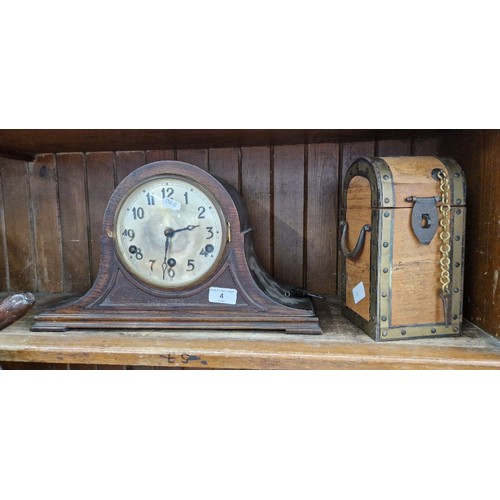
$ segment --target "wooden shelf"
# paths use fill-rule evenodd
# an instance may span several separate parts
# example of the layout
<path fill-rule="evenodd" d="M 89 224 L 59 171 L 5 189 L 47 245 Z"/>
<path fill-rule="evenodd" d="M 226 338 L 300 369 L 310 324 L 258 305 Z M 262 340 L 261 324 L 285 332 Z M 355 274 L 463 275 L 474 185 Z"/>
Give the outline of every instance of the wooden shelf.
<path fill-rule="evenodd" d="M 466 321 L 463 335 L 459 337 L 377 343 L 340 315 L 338 298 L 330 298 L 316 303 L 324 334 L 319 336 L 291 335 L 275 332 L 266 333 L 256 332 L 154 331 L 136 331 L 118 330 L 110 331 L 74 330 L 63 333 L 29 331 L 35 314 L 46 307 L 54 305 L 69 295 L 46 294 L 37 296 L 37 305 L 29 314 L 0 332 L 0 361 L 78 364 L 129 365 L 195 368 L 256 369 L 500 369 L 500 341 Z"/>
<path fill-rule="evenodd" d="M 445 130 L 430 130 L 385 129 L 375 130 L 361 129 L 349 130 L 345 129 L 329 130 L 325 129 L 309 130 L 291 129 L 287 130 L 269 129 L 187 130 L 126 130 L 92 130 L 61 129 L 57 130 L 0 130 L 0 156 L 11 158 L 33 161 L 36 154 L 47 153 L 112 151 L 123 150 L 153 150 L 207 148 L 286 145 L 305 143 L 348 142 L 369 140 L 422 138 L 443 136 L 450 132 Z"/>

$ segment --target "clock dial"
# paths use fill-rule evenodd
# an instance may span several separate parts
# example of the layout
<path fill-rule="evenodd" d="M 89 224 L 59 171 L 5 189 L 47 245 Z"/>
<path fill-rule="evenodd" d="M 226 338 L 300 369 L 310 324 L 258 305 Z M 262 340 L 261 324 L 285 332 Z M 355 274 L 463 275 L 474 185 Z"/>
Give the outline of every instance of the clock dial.
<path fill-rule="evenodd" d="M 194 284 L 214 270 L 223 253 L 227 237 L 226 223 L 218 203 L 198 184 L 178 176 L 159 176 L 147 180 L 134 188 L 125 196 L 118 209 L 115 224 L 115 242 L 118 256 L 125 267 L 138 279 L 154 286 L 167 289 L 182 288 Z"/>

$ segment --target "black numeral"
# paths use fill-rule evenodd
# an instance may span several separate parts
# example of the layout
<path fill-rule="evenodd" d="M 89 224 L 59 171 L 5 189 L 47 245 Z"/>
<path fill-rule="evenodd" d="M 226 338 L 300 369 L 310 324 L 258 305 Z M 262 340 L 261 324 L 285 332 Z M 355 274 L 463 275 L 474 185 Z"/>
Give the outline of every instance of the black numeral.
<path fill-rule="evenodd" d="M 209 234 L 209 236 L 205 239 L 211 239 L 214 235 L 213 231 L 213 227 L 206 227 L 206 229 Z"/>
<path fill-rule="evenodd" d="M 206 257 L 214 252 L 215 249 L 213 245 L 209 244 L 208 244 L 203 248 L 202 248 L 199 254 L 205 257 Z"/>
<path fill-rule="evenodd" d="M 168 276 L 171 278 L 173 278 L 175 276 L 175 272 L 173 268 L 169 268 L 167 271 Z"/>
<path fill-rule="evenodd" d="M 150 271 L 153 272 L 153 268 L 154 264 L 156 261 L 157 260 L 149 260 L 150 264 Z"/>
<path fill-rule="evenodd" d="M 142 260 L 143 258 L 142 250 L 134 245 L 131 245 L 129 248 L 129 253 L 135 256 L 137 260 Z"/>
<path fill-rule="evenodd" d="M 130 238 L 130 241 L 133 241 L 135 234 L 134 230 L 130 229 L 126 229 L 122 232 L 122 236 Z"/>
<path fill-rule="evenodd" d="M 164 188 L 163 187 L 161 191 L 162 193 L 162 197 L 165 198 L 167 197 L 170 198 L 173 196 L 174 190 L 174 189 L 170 187 L 166 189 Z"/>
<path fill-rule="evenodd" d="M 188 199 L 188 192 L 185 192 L 184 195 L 185 200 L 185 204 L 189 204 Z"/>
<path fill-rule="evenodd" d="M 147 193 L 146 197 L 147 199 L 148 205 L 155 205 L 155 199 L 153 194 Z"/>
<path fill-rule="evenodd" d="M 136 208 L 134 207 L 132 210 L 134 219 L 143 219 L 144 217 L 144 210 L 142 207 Z"/>
<path fill-rule="evenodd" d="M 195 265 L 194 262 L 196 262 L 192 259 L 190 259 L 189 258 L 187 266 L 188 265 L 187 271 L 193 271 L 195 269 Z"/>
<path fill-rule="evenodd" d="M 199 211 L 198 217 L 199 219 L 203 219 L 205 218 L 204 214 L 206 210 L 203 206 L 199 206 L 201 207 L 198 207 L 198 213 Z"/>

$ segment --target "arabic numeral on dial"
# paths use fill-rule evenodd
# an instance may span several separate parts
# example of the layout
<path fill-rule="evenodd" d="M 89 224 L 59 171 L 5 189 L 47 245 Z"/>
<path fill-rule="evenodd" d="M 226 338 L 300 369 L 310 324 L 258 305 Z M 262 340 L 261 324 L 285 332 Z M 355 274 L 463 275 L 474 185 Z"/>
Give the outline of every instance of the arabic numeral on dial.
<path fill-rule="evenodd" d="M 187 265 L 187 271 L 193 271 L 195 268 L 195 264 L 193 259 L 189 259 Z"/>
<path fill-rule="evenodd" d="M 152 193 L 147 193 L 146 196 L 148 205 L 155 205 L 155 200 L 154 195 L 150 194 Z"/>
<path fill-rule="evenodd" d="M 120 234 L 124 237 L 127 237 L 131 240 L 129 241 L 133 241 L 135 234 L 134 230 L 130 229 L 126 229 Z"/>
<path fill-rule="evenodd" d="M 204 219 L 205 217 L 204 213 L 205 213 L 206 210 L 205 207 L 201 206 L 197 208 L 199 213 L 198 216 L 199 219 Z"/>
<path fill-rule="evenodd" d="M 189 204 L 188 199 L 188 192 L 185 192 L 184 194 L 185 204 Z"/>
<path fill-rule="evenodd" d="M 134 245 L 131 245 L 128 250 L 129 250 L 129 253 L 136 257 L 137 260 L 142 260 L 143 258 L 142 250 Z"/>
<path fill-rule="evenodd" d="M 174 191 L 174 189 L 170 187 L 166 188 L 162 188 L 161 193 L 162 191 L 162 197 L 165 198 L 172 198 Z"/>
<path fill-rule="evenodd" d="M 206 229 L 209 234 L 209 236 L 205 239 L 211 239 L 214 235 L 213 231 L 213 227 L 206 227 Z"/>
<path fill-rule="evenodd" d="M 175 276 L 175 272 L 173 268 L 169 268 L 167 271 L 168 277 L 170 278 L 174 278 Z"/>
<path fill-rule="evenodd" d="M 153 267 L 156 261 L 157 260 L 149 260 L 150 264 L 150 271 L 153 272 Z"/>
<path fill-rule="evenodd" d="M 135 206 L 132 210 L 133 215 L 134 219 L 143 219 L 144 217 L 144 209 L 141 207 L 135 208 Z"/>
<path fill-rule="evenodd" d="M 214 252 L 215 249 L 213 245 L 209 244 L 202 248 L 199 254 L 205 257 L 206 257 Z"/>

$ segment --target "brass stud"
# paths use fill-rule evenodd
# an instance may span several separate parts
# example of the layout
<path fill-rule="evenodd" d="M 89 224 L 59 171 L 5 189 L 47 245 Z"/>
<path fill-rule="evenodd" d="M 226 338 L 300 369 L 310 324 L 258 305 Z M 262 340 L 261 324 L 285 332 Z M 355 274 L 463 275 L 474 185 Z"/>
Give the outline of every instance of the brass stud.
<path fill-rule="evenodd" d="M 388 273 L 388 268 L 384 268 L 383 271 L 383 273 Z"/>
<path fill-rule="evenodd" d="M 454 175 L 454 177 L 458 178 L 459 176 L 460 178 L 460 173 L 458 172 L 457 171 Z"/>
<path fill-rule="evenodd" d="M 436 333 L 436 328 L 432 328 L 431 331 L 431 333 Z"/>
<path fill-rule="evenodd" d="M 455 240 L 457 241 L 461 241 L 459 240 L 461 239 L 459 235 L 457 235 L 456 237 L 455 235 Z"/>
<path fill-rule="evenodd" d="M 457 199 L 456 202 L 456 204 L 460 205 L 462 202 L 462 200 L 461 199 Z"/>
<path fill-rule="evenodd" d="M 455 333 L 458 332 L 458 328 L 456 327 L 454 328 L 453 329 L 453 330 Z"/>
<path fill-rule="evenodd" d="M 383 322 L 387 321 L 387 317 L 386 316 L 382 316 L 381 319 Z"/>
<path fill-rule="evenodd" d="M 384 211 L 384 217 L 387 218 L 391 215 L 390 214 L 387 210 L 385 213 Z"/>
<path fill-rule="evenodd" d="M 384 181 L 385 180 L 388 180 L 389 178 L 389 177 L 387 174 L 383 176 Z"/>
<path fill-rule="evenodd" d="M 459 288 L 455 288 L 454 291 L 454 293 L 458 293 L 459 292 Z"/>
<path fill-rule="evenodd" d="M 406 330 L 401 330 L 401 335 L 404 335 L 402 336 L 406 335 Z"/>
<path fill-rule="evenodd" d="M 456 262 L 455 265 L 455 267 L 458 267 L 456 268 L 460 267 L 460 263 L 458 262 Z"/>
<path fill-rule="evenodd" d="M 386 248 L 390 245 L 389 244 L 388 242 L 384 242 L 383 245 L 384 248 Z"/>
<path fill-rule="evenodd" d="M 382 292 L 381 296 L 382 294 L 382 297 L 386 298 L 384 297 L 387 297 L 387 293 L 386 292 Z"/>
<path fill-rule="evenodd" d="M 459 319 L 458 318 L 458 315 L 454 315 L 453 318 L 455 320 Z"/>
<path fill-rule="evenodd" d="M 389 203 L 390 201 L 390 199 L 389 198 L 385 198 L 384 201 L 384 203 Z"/>
<path fill-rule="evenodd" d="M 456 215 L 461 215 L 461 209 L 456 209 Z"/>
<path fill-rule="evenodd" d="M 383 331 L 382 334 L 382 336 L 385 336 L 383 337 L 387 336 L 388 331 L 387 333 L 387 331 Z"/>

